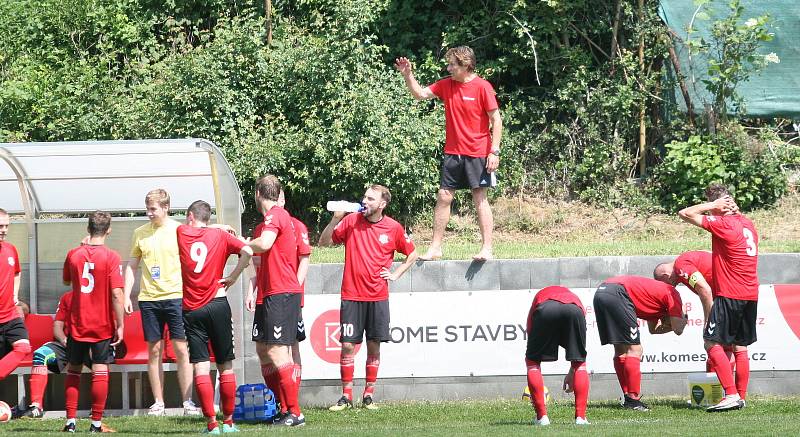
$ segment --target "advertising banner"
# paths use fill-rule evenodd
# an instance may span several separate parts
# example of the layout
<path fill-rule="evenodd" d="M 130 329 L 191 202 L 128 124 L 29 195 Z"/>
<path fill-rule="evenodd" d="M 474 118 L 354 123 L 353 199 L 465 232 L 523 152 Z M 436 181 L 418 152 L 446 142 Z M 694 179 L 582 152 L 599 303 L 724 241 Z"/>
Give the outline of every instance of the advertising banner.
<path fill-rule="evenodd" d="M 525 375 L 524 356 L 527 338 L 525 324 L 530 305 L 537 290 L 394 293 L 390 295 L 392 341 L 381 345 L 380 377 L 421 377 Z M 800 362 L 797 358 L 800 347 L 800 285 L 761 285 L 758 306 L 757 331 L 758 341 L 749 347 L 751 370 L 800 370 Z M 641 342 L 644 350 L 641 366 L 642 372 L 704 372 L 706 357 L 702 339 L 703 313 L 698 297 L 686 288 L 678 286 L 690 322 L 681 336 L 673 334 L 650 335 L 645 321 L 640 321 Z M 309 339 L 301 343 L 304 379 L 339 379 L 340 295 L 306 295 L 303 314 Z M 579 296 L 587 311 L 587 368 L 591 373 L 613 373 L 613 346 L 600 346 L 592 302 L 595 289 L 571 289 Z M 565 374 L 570 366 L 564 361 L 561 349 L 561 361 L 542 364 L 544 374 Z M 363 344 L 356 350 L 356 378 L 363 377 L 367 346 Z"/>

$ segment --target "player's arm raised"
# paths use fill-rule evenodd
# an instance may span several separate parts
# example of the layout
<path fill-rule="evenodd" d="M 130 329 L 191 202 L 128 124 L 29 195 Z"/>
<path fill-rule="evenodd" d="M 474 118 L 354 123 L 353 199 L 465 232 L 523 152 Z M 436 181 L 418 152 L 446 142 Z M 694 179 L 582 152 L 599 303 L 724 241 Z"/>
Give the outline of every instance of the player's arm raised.
<path fill-rule="evenodd" d="M 125 313 L 129 314 L 133 313 L 133 309 L 131 297 L 132 290 L 135 282 L 135 271 L 139 268 L 140 258 L 136 257 L 132 257 L 126 265 L 125 269 L 124 278 L 123 305 Z"/>
<path fill-rule="evenodd" d="M 703 215 L 707 212 L 716 212 L 719 214 L 724 214 L 733 211 L 738 211 L 738 207 L 733 200 L 731 196 L 723 196 L 713 202 L 707 202 L 688 207 L 681 210 L 678 214 L 681 219 L 689 223 L 699 227 L 703 227 Z"/>
<path fill-rule="evenodd" d="M 405 57 L 396 58 L 395 67 L 403 77 L 406 85 L 413 97 L 417 100 L 427 100 L 432 99 L 436 96 L 430 88 L 428 87 L 423 88 L 416 79 L 413 74 L 411 62 Z"/>
<path fill-rule="evenodd" d="M 236 266 L 229 276 L 222 278 L 219 282 L 226 288 L 227 288 L 234 284 L 244 270 L 250 263 L 251 258 L 253 254 L 253 250 L 250 246 L 246 245 L 241 248 L 239 254 L 240 256 Z"/>
<path fill-rule="evenodd" d="M 325 228 L 321 234 L 319 240 L 318 245 L 321 247 L 329 247 L 333 245 L 332 237 L 334 230 L 338 224 L 344 217 L 346 213 L 344 212 L 334 212 L 330 222 Z"/>

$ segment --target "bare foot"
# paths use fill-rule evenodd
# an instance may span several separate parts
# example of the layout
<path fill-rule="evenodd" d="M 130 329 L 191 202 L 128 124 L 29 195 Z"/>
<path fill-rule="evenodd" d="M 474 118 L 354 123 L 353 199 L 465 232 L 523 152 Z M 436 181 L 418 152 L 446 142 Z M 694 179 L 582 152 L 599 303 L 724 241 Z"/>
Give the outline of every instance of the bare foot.
<path fill-rule="evenodd" d="M 481 262 L 493 259 L 493 255 L 492 254 L 491 249 L 482 249 L 479 253 L 473 256 L 473 260 Z"/>
<path fill-rule="evenodd" d="M 419 257 L 420 260 L 427 261 L 436 260 L 441 259 L 442 255 L 442 253 L 441 249 L 436 250 L 438 249 L 429 248 L 427 252 L 423 255 Z"/>

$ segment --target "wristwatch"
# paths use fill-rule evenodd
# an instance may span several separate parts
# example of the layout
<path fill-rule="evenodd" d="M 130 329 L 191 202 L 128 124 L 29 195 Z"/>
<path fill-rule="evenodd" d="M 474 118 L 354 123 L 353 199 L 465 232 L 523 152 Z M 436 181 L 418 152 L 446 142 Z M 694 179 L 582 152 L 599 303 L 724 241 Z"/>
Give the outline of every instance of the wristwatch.
<path fill-rule="evenodd" d="M 492 154 L 499 157 L 500 155 L 500 149 L 490 150 L 490 154 Z"/>

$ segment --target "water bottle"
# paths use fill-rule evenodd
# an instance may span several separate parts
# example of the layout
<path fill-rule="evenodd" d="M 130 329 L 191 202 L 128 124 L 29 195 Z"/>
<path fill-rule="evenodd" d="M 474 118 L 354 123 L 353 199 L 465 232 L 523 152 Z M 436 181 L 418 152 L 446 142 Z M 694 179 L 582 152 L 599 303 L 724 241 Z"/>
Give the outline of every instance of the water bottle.
<path fill-rule="evenodd" d="M 326 207 L 327 210 L 331 212 L 359 212 L 365 209 L 360 203 L 344 201 L 340 200 L 341 201 L 328 201 Z"/>

